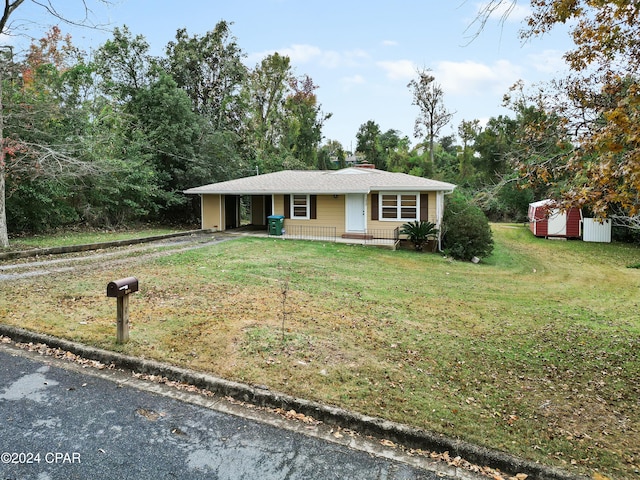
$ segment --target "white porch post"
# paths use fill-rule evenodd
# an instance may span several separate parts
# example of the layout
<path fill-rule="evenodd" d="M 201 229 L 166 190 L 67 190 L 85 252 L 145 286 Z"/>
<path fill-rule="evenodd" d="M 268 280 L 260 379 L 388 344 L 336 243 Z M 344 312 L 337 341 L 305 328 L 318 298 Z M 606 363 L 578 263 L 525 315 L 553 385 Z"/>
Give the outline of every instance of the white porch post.
<path fill-rule="evenodd" d="M 441 238 L 442 233 L 441 229 L 442 225 L 442 220 L 444 208 L 444 192 L 438 191 L 436 194 L 436 227 L 438 230 L 438 251 L 442 251 Z"/>

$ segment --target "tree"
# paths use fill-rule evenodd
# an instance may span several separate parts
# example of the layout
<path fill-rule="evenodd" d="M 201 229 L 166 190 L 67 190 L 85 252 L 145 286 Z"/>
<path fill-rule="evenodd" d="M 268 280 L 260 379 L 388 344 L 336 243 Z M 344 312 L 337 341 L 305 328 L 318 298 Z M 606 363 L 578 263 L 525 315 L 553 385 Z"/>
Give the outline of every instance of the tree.
<path fill-rule="evenodd" d="M 217 134 L 210 117 L 197 113 L 192 99 L 184 88 L 180 88 L 170 73 L 163 68 L 164 63 L 148 54 L 149 46 L 143 36 L 133 36 L 127 28 L 114 29 L 113 37 L 97 50 L 95 60 L 102 92 L 113 113 L 121 122 L 113 133 L 122 135 L 129 148 L 121 152 L 121 156 L 139 164 L 142 160 L 145 170 L 152 172 L 147 178 L 154 183 L 150 197 L 153 201 L 146 210 L 165 219 L 185 221 L 191 220 L 198 211 L 192 199 L 184 195 L 181 191 L 196 184 L 212 181 L 222 171 L 218 167 L 220 156 L 210 154 L 221 149 L 215 144 L 221 140 L 233 142 L 237 139 L 233 135 Z M 131 160 L 129 152 L 135 152 L 138 157 Z M 228 159 L 235 159 L 235 155 L 231 154 Z"/>
<path fill-rule="evenodd" d="M 209 120 L 216 131 L 227 130 L 238 132 L 242 118 L 242 111 L 238 101 L 239 90 L 247 75 L 247 69 L 242 63 L 243 52 L 237 44 L 236 40 L 231 34 L 230 23 L 220 20 L 213 30 L 200 37 L 196 35 L 189 37 L 185 28 L 177 30 L 175 42 L 170 42 L 166 49 L 167 57 L 164 63 L 179 87 L 185 90 L 192 102 L 194 111 Z"/>
<path fill-rule="evenodd" d="M 341 169 L 346 167 L 346 154 L 340 142 L 336 140 L 330 140 L 321 146 L 318 155 L 318 169 L 331 169 L 336 167 Z M 320 162 L 322 156 L 322 163 Z"/>
<path fill-rule="evenodd" d="M 382 149 L 381 140 L 381 133 L 379 125 L 370 119 L 364 124 L 361 125 L 356 135 L 357 142 L 356 151 L 362 153 L 366 161 L 379 169 L 386 170 L 386 166 Z"/>
<path fill-rule="evenodd" d="M 402 137 L 401 134 L 398 130 L 390 129 L 380 135 L 380 144 L 385 164 L 387 169 L 395 171 L 404 171 L 405 164 L 407 164 L 410 156 L 409 152 L 410 146 L 410 139 L 406 136 Z"/>
<path fill-rule="evenodd" d="M 476 190 L 473 200 L 491 221 L 526 221 L 528 204 L 534 200 L 538 195 L 546 195 L 531 188 L 521 189 L 520 179 L 509 158 L 517 155 L 517 151 L 521 149 L 526 143 L 525 135 L 527 119 L 533 110 L 525 108 L 515 119 L 505 116 L 491 117 L 481 131 L 474 138 L 474 149 L 476 153 L 473 163 L 476 172 L 475 179 L 475 186 Z"/>
<path fill-rule="evenodd" d="M 607 217 L 640 228 L 640 79 L 637 73 L 640 69 L 640 6 L 636 0 L 599 1 L 585 0 L 532 0 L 532 12 L 521 35 L 526 38 L 547 33 L 559 24 L 569 24 L 575 48 L 564 55 L 572 73 L 549 87 L 541 106 L 552 125 L 560 120 L 574 148 L 567 149 L 562 157 L 546 162 L 519 162 L 522 175 L 533 182 L 541 182 L 558 187 L 562 207 L 587 205 L 596 216 Z M 535 128 L 535 123 L 529 123 L 532 138 L 538 137 L 546 128 Z M 515 1 L 496 0 L 489 2 L 488 6 L 515 5 Z"/>
<path fill-rule="evenodd" d="M 9 245 L 6 213 L 6 186 L 5 182 L 6 168 L 6 151 L 7 147 L 4 136 L 3 99 L 3 90 L 4 76 L 11 61 L 12 53 L 9 49 L 3 48 L 3 54 L 0 59 L 0 141 L 3 143 L 0 146 L 0 247 L 6 247 Z M 5 0 L 4 7 L 0 16 L 0 35 L 11 33 L 12 28 L 10 24 L 10 20 L 15 11 L 24 3 L 24 0 Z M 58 19 L 65 20 L 59 14 L 53 5 L 49 2 L 45 5 L 38 2 L 33 2 L 44 8 L 49 13 Z M 83 0 L 81 5 L 87 13 L 90 6 Z M 6 55 L 8 49 L 9 55 Z M 80 22 L 86 24 L 86 22 Z"/>
<path fill-rule="evenodd" d="M 6 153 L 4 143 L 4 118 L 3 114 L 4 106 L 3 98 L 4 92 L 3 86 L 6 67 L 9 62 L 11 50 L 7 56 L 7 50 L 1 51 L 2 57 L 0 68 L 0 140 L 2 143 L 0 146 L 0 247 L 5 248 L 9 246 L 6 209 Z M 8 14 L 4 14 L 0 19 L 0 34 L 4 31 L 5 24 L 8 19 Z M 18 7 L 14 6 L 9 10 L 9 13 Z"/>
<path fill-rule="evenodd" d="M 40 207 L 39 215 L 27 215 L 32 227 L 36 227 L 38 217 L 52 226 L 64 221 L 74 220 L 74 202 L 78 201 L 83 184 L 89 177 L 100 174 L 104 166 L 93 154 L 92 117 L 85 108 L 87 95 L 92 89 L 92 67 L 84 61 L 82 54 L 71 43 L 70 36 L 63 36 L 58 28 L 54 27 L 38 42 L 32 43 L 23 61 L 13 63 L 11 81 L 3 83 L 2 135 L 4 140 L 2 166 L 3 191 L 1 196 L 3 201 L 3 215 L 7 219 L 5 209 L 10 198 L 15 204 L 11 206 L 12 219 L 22 216 L 14 205 L 28 205 L 23 200 L 30 197 L 33 201 L 48 198 Z M 50 192 L 48 197 L 42 192 Z"/>
<path fill-rule="evenodd" d="M 481 176 L 484 184 L 494 183 L 498 181 L 503 174 L 507 173 L 510 169 L 510 165 L 507 159 L 510 152 L 516 147 L 517 141 L 517 135 L 519 131 L 517 120 L 501 115 L 489 118 L 483 129 L 476 135 L 474 143 L 474 148 L 479 156 L 475 163 L 476 169 Z"/>
<path fill-rule="evenodd" d="M 202 133 L 200 118 L 191 110 L 191 102 L 187 94 L 177 86 L 172 77 L 165 72 L 161 72 L 157 80 L 137 92 L 128 109 L 135 119 L 134 128 L 145 136 L 142 151 L 148 155 L 149 162 L 154 168 L 163 196 L 162 206 L 164 215 L 171 219 L 190 219 L 191 211 L 187 205 L 190 200 L 181 192 L 191 186 L 200 183 L 207 177 L 207 165 L 199 155 L 199 141 Z"/>
<path fill-rule="evenodd" d="M 459 162 L 458 155 L 460 147 L 456 143 L 456 139 L 454 135 L 447 135 L 441 137 L 435 147 L 434 157 L 435 161 L 434 163 L 429 162 L 436 179 L 454 183 L 458 181 L 459 169 Z M 427 147 L 424 150 L 429 154 Z"/>
<path fill-rule="evenodd" d="M 243 127 L 246 117 L 245 106 L 241 100 L 240 92 L 248 74 L 248 70 L 242 63 L 243 53 L 231 33 L 231 24 L 220 20 L 213 29 L 202 36 L 188 36 L 186 29 L 177 30 L 175 41 L 169 43 L 166 49 L 167 57 L 159 61 L 176 82 L 178 87 L 184 90 L 191 100 L 193 112 L 202 120 L 199 154 L 206 175 L 201 181 L 207 183 L 238 177 L 238 171 L 245 170 L 243 158 L 254 160 L 247 152 L 245 137 Z"/>
<path fill-rule="evenodd" d="M 283 158 L 276 159 L 280 147 L 286 135 L 286 127 L 285 104 L 289 90 L 289 86 L 293 77 L 289 57 L 274 53 L 261 61 L 248 75 L 242 90 L 242 99 L 247 113 L 246 126 L 246 133 L 254 158 L 258 161 L 261 172 L 272 171 L 282 165 Z"/>
<path fill-rule="evenodd" d="M 481 130 L 479 119 L 470 121 L 463 120 L 458 128 L 458 134 L 462 141 L 462 149 L 459 156 L 459 177 L 458 182 L 463 183 L 468 182 L 472 182 L 475 172 L 473 161 L 475 153 L 475 149 L 472 145 L 479 134 Z"/>
<path fill-rule="evenodd" d="M 102 91 L 106 96 L 126 109 L 126 105 L 134 98 L 141 89 L 151 84 L 159 70 L 156 66 L 157 62 L 149 53 L 149 45 L 143 35 L 133 36 L 126 25 L 121 28 L 114 28 L 112 39 L 108 40 L 96 51 L 94 60 Z"/>
<path fill-rule="evenodd" d="M 440 85 L 435 82 L 435 77 L 429 73 L 430 70 L 417 71 L 418 79 L 411 80 L 407 86 L 412 90 L 413 98 L 412 105 L 418 106 L 420 112 L 415 122 L 414 135 L 419 138 L 426 134 L 429 142 L 430 161 L 434 163 L 434 145 L 435 139 L 440 132 L 451 120 L 453 113 L 448 111 L 444 106 L 444 93 Z"/>
<path fill-rule="evenodd" d="M 288 130 L 287 135 L 289 147 L 293 156 L 311 168 L 315 167 L 317 162 L 318 147 L 322 138 L 322 127 L 324 123 L 332 115 L 321 113 L 321 107 L 317 102 L 317 97 L 314 91 L 318 88 L 307 74 L 299 78 L 290 78 L 289 85 L 292 90 L 285 103 L 287 115 Z"/>

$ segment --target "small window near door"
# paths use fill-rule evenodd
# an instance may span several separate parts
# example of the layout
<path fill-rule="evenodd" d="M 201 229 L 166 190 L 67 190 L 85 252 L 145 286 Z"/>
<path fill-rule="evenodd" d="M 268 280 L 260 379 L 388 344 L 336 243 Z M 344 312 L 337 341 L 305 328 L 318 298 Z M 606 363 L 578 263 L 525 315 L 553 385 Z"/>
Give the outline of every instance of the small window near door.
<path fill-rule="evenodd" d="M 380 219 L 387 221 L 410 221 L 418 219 L 419 208 L 419 196 L 416 194 L 382 194 L 380 204 Z"/>
<path fill-rule="evenodd" d="M 310 207 L 310 195 L 291 195 L 291 219 L 304 219 L 308 220 L 310 217 L 309 213 Z"/>

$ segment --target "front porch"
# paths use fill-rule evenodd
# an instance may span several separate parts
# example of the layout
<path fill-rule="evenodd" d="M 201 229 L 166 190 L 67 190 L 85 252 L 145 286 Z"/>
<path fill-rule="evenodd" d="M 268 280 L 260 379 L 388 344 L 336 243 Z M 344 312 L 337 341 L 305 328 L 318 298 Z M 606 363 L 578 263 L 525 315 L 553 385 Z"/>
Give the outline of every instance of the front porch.
<path fill-rule="evenodd" d="M 252 236 L 288 240 L 300 240 L 319 241 L 381 247 L 396 250 L 401 242 L 399 228 L 389 229 L 376 229 L 361 233 L 344 233 L 338 236 L 336 227 L 328 226 L 300 225 L 288 225 L 283 230 L 282 235 L 270 235 L 268 230 L 263 226 L 257 225 L 247 225 L 233 229 L 226 229 L 225 234 Z"/>

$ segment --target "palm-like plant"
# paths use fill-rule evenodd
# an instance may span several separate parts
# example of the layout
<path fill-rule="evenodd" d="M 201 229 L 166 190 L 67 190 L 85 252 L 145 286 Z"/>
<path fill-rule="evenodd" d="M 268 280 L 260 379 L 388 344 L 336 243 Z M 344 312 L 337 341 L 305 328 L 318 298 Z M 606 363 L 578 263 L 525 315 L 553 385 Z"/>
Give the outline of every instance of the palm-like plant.
<path fill-rule="evenodd" d="M 439 232 L 435 224 L 427 221 L 416 221 L 418 220 L 406 223 L 401 227 L 400 233 L 407 235 L 409 240 L 413 243 L 416 251 L 422 251 L 425 243 L 429 240 L 429 238 L 434 236 Z"/>

